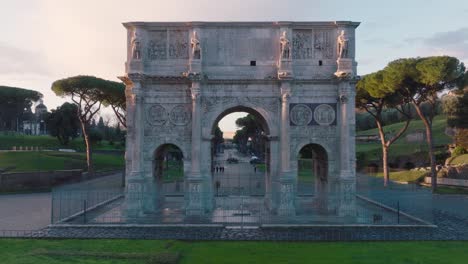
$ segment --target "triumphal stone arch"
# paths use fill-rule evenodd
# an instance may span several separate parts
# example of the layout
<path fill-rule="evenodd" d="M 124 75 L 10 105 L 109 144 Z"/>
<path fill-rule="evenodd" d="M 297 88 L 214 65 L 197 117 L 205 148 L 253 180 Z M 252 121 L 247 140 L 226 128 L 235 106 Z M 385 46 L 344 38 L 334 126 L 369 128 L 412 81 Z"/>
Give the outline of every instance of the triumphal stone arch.
<path fill-rule="evenodd" d="M 184 180 L 183 211 L 186 215 L 208 215 L 215 207 L 211 142 L 213 138 L 213 128 L 222 116 L 240 110 L 254 114 L 264 123 L 269 153 L 267 162 L 269 167 L 266 183 L 265 207 L 274 215 L 295 215 L 300 205 L 297 198 L 298 183 L 297 162 L 299 152 L 304 146 L 312 144 L 322 150 L 320 155 L 327 158 L 320 198 L 326 206 L 326 210 L 340 216 L 354 215 L 355 202 L 355 122 L 354 105 L 356 76 L 355 45 L 355 30 L 360 23 L 344 21 L 330 22 L 137 22 L 124 23 L 127 33 L 127 52 L 126 73 L 121 79 L 126 83 L 127 117 L 126 184 L 126 207 L 129 214 L 142 215 L 160 210 L 161 191 L 154 178 L 154 159 L 158 148 L 167 144 L 173 145 L 181 150 L 183 157 Z"/>

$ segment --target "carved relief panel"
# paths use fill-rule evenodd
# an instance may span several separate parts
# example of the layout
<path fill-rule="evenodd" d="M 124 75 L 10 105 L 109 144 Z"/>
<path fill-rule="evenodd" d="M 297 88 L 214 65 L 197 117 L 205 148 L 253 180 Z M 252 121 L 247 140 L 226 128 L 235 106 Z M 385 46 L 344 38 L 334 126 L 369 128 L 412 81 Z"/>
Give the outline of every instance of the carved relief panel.
<path fill-rule="evenodd" d="M 290 103 L 290 126 L 309 126 L 316 125 L 323 126 L 336 125 L 336 104 L 300 104 Z"/>
<path fill-rule="evenodd" d="M 327 59 L 332 59 L 333 57 L 333 41 L 332 34 L 330 31 L 322 30 L 315 30 L 314 33 L 314 57 L 320 59 L 322 58 Z"/>
<path fill-rule="evenodd" d="M 149 38 L 147 50 L 147 56 L 149 60 L 166 60 L 167 58 L 167 50 L 166 52 L 167 46 L 167 33 L 164 29 L 163 31 L 151 31 L 149 34 Z"/>
<path fill-rule="evenodd" d="M 310 30 L 293 30 L 293 59 L 310 59 L 313 57 L 312 40 L 312 31 Z"/>
<path fill-rule="evenodd" d="M 334 55 L 333 36 L 332 31 L 328 30 L 324 30 L 316 29 L 312 30 L 308 29 L 297 29 L 293 31 L 293 59 L 299 60 L 316 59 L 332 59 Z"/>
<path fill-rule="evenodd" d="M 176 136 L 182 138 L 190 136 L 190 131 L 191 127 L 189 126 L 191 119 L 191 104 L 145 104 L 145 118 L 146 120 L 144 128 L 144 132 L 145 136 L 170 137 Z"/>
<path fill-rule="evenodd" d="M 188 31 L 184 30 L 170 30 L 169 32 L 168 30 L 169 40 L 169 59 L 188 59 L 189 57 L 188 33 Z"/>

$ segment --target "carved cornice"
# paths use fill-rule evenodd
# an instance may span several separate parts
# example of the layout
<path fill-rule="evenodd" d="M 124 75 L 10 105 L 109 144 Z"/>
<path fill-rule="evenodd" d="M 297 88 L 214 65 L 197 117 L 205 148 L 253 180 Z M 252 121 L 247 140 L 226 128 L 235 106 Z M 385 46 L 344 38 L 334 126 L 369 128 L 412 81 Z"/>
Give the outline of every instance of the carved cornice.
<path fill-rule="evenodd" d="M 204 84 L 226 84 L 230 85 L 235 84 L 275 84 L 279 85 L 283 82 L 288 82 L 292 84 L 337 84 L 343 81 L 347 81 L 354 85 L 360 78 L 356 76 L 352 78 L 338 78 L 316 79 L 299 79 L 293 78 L 284 80 L 276 77 L 271 77 L 263 79 L 211 79 L 203 78 L 200 76 L 182 76 L 164 76 L 150 75 L 138 73 L 133 73 L 118 77 L 118 78 L 127 85 L 132 85 L 136 82 L 140 82 L 143 84 L 155 84 L 159 83 L 168 84 L 190 84 L 194 81 L 198 81 Z"/>
<path fill-rule="evenodd" d="M 130 73 L 125 76 L 119 77 L 118 78 L 123 81 L 126 85 L 131 85 L 136 82 L 138 82 L 148 84 L 156 83 L 179 84 L 190 84 L 191 82 L 190 78 L 183 76 L 162 76 L 150 75 L 138 73 Z"/>
<path fill-rule="evenodd" d="M 349 26 L 355 27 L 359 26 L 360 22 L 344 21 L 320 21 L 316 22 L 298 21 L 276 21 L 234 22 L 224 22 L 216 21 L 210 22 L 198 21 L 176 22 L 126 22 L 122 24 L 126 28 L 131 28 L 136 27 L 143 28 L 151 30 L 152 29 L 173 27 L 178 28 L 191 28 L 195 27 L 199 28 L 220 27 L 271 27 L 289 27 L 293 28 L 298 27 L 304 28 L 321 27 L 326 27 Z"/>

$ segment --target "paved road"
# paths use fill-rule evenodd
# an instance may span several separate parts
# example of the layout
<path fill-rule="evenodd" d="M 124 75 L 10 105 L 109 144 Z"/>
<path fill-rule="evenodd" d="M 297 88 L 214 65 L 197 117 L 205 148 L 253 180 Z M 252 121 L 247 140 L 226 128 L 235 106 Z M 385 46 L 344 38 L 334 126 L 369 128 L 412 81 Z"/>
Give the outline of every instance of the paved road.
<path fill-rule="evenodd" d="M 51 204 L 51 193 L 34 193 L 32 194 L 22 194 L 0 195 L 0 230 L 35 230 L 43 228 L 50 224 Z"/>
<path fill-rule="evenodd" d="M 220 190 L 225 194 L 243 194 L 250 195 L 254 194 L 261 195 L 265 193 L 265 173 L 258 170 L 255 172 L 254 166 L 249 163 L 249 158 L 238 153 L 237 150 L 231 149 L 227 149 L 224 153 L 218 154 L 214 162 L 220 166 L 224 166 L 224 172 L 214 172 L 214 182 L 220 182 Z M 240 163 L 229 163 L 225 161 L 230 157 L 237 158 Z"/>

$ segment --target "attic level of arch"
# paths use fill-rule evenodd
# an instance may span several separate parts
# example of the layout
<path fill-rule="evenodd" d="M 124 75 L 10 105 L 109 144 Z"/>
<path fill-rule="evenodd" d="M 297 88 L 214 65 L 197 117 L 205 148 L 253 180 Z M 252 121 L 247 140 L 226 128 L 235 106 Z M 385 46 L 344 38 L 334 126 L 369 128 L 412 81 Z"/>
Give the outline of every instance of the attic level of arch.
<path fill-rule="evenodd" d="M 201 76 L 206 79 L 250 79 L 254 80 L 283 79 L 331 79 L 335 76 L 342 77 L 339 71 L 347 76 L 354 74 L 357 64 L 354 60 L 355 54 L 355 29 L 360 23 L 350 22 L 285 23 L 279 22 L 247 22 L 239 23 L 233 22 L 148 23 L 136 22 L 124 24 L 127 29 L 127 55 L 126 72 L 149 74 L 157 76 L 177 77 L 184 76 L 193 78 Z"/>

